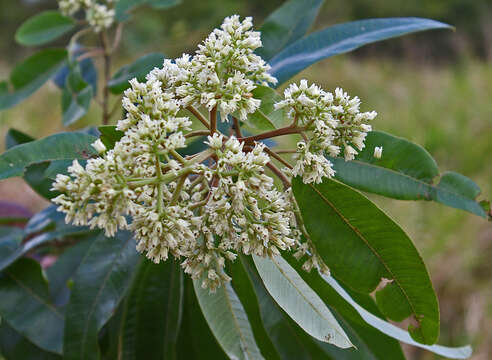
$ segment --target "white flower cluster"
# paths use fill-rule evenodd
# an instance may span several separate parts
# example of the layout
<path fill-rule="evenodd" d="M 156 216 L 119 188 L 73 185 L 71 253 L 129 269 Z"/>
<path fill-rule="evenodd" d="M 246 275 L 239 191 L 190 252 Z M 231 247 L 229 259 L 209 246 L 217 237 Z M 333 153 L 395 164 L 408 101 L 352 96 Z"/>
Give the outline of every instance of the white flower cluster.
<path fill-rule="evenodd" d="M 227 121 L 227 115 L 235 113 L 242 120 L 246 120 L 247 115 L 256 111 L 260 104 L 260 100 L 253 98 L 252 91 L 258 83 L 277 83 L 276 79 L 267 73 L 270 68 L 261 57 L 253 52 L 261 46 L 260 33 L 251 30 L 252 26 L 252 19 L 248 17 L 241 22 L 239 16 L 235 15 L 225 19 L 220 29 L 215 29 L 200 46 L 194 56 L 185 55 L 173 62 L 166 61 L 162 69 L 156 69 L 150 73 L 148 79 L 157 79 L 169 90 L 175 92 L 181 99 L 183 106 L 194 104 L 199 104 L 207 107 L 210 112 L 215 106 L 221 116 L 222 121 Z"/>
<path fill-rule="evenodd" d="M 307 132 L 312 132 L 308 143 L 301 141 L 298 145 L 298 161 L 293 170 L 293 175 L 302 175 L 304 183 L 321 182 L 323 177 L 331 177 L 335 174 L 331 163 L 323 157 L 325 153 L 334 157 L 338 156 L 343 147 L 345 160 L 353 160 L 355 155 L 365 147 L 364 141 L 367 133 L 371 131 L 371 126 L 366 123 L 377 116 L 375 111 L 360 113 L 360 101 L 358 97 L 350 98 L 342 89 L 337 88 L 334 94 L 324 91 L 314 84 L 308 86 L 307 80 L 301 80 L 299 85 L 291 84 L 284 92 L 284 99 L 275 104 L 275 109 L 287 108 L 289 116 L 296 126 L 300 126 Z"/>
<path fill-rule="evenodd" d="M 84 9 L 86 13 L 86 20 L 95 32 L 99 32 L 110 27 L 114 21 L 115 11 L 112 7 L 117 0 L 105 0 L 101 1 L 93 0 L 59 0 L 59 8 L 62 13 L 67 16 L 74 15 L 79 9 Z"/>
<path fill-rule="evenodd" d="M 113 236 L 118 229 L 128 229 L 134 233 L 137 249 L 154 262 L 165 261 L 169 255 L 182 259 L 184 271 L 202 282 L 202 286 L 213 290 L 230 279 L 224 269 L 226 260 L 233 261 L 239 253 L 270 257 L 290 249 L 297 250 L 296 257 L 309 256 L 304 266 L 308 270 L 313 266 L 327 270 L 315 255 L 315 251 L 302 242 L 298 225 L 299 214 L 290 190 L 279 191 L 265 170 L 267 166 L 288 186 L 290 180 L 271 163 L 266 146 L 249 138 L 238 138 L 218 133 L 212 125 L 218 109 L 225 121 L 230 113 L 243 120 L 258 108 L 261 101 L 253 98 L 251 92 L 258 83 L 274 83 L 275 79 L 268 75 L 269 66 L 253 52 L 261 45 L 259 33 L 253 31 L 250 17 L 241 22 L 238 16 L 231 16 L 207 38 L 193 57 L 185 55 L 173 61 L 166 60 L 162 68 L 151 71 L 143 82 L 132 79 L 122 101 L 127 116 L 118 122 L 117 129 L 125 133 L 109 151 L 100 139 L 92 144 L 101 157 L 88 159 L 85 168 L 75 160 L 68 170 L 69 175 L 58 175 L 52 188 L 62 193 L 53 200 L 66 215 L 66 222 L 104 229 L 107 236 Z M 361 150 L 370 127 L 365 123 L 375 117 L 375 113 L 359 113 L 359 98 L 350 99 L 340 88 L 333 95 L 303 81 L 298 85 L 291 85 L 285 92 L 285 99 L 276 104 L 276 108 L 287 108 L 294 127 L 303 132 L 305 140 L 297 144 L 297 162 L 289 174 L 302 177 L 305 183 L 317 183 L 334 175 L 332 163 L 325 158 L 325 152 L 336 157 L 344 147 L 346 160 L 352 159 L 356 152 L 352 145 Z M 184 158 L 178 151 L 186 146 L 187 138 L 199 135 L 191 130 L 192 121 L 181 113 L 188 108 L 208 129 L 207 149 Z M 66 4 L 95 4 L 91 1 L 62 1 L 68 14 L 79 9 Z M 205 107 L 210 111 L 210 124 L 199 115 L 193 105 Z"/>

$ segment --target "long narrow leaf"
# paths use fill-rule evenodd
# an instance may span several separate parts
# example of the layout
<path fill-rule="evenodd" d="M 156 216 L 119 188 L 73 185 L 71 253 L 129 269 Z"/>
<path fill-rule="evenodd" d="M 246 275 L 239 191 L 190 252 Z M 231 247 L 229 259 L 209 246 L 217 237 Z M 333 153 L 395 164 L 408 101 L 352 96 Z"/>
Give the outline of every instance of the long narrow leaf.
<path fill-rule="evenodd" d="M 204 316 L 212 332 L 226 354 L 232 359 L 264 359 L 255 341 L 247 316 L 239 299 L 229 283 L 223 285 L 217 289 L 215 293 L 210 293 L 208 289 L 202 289 L 200 280 L 194 280 L 193 283 L 196 295 Z"/>
<path fill-rule="evenodd" d="M 122 359 L 128 360 L 132 359 L 137 360 L 141 358 L 142 354 L 147 354 L 146 359 L 153 359 L 176 358 L 176 344 L 182 316 L 183 294 L 183 275 L 178 263 L 172 259 L 160 264 L 155 264 L 146 259 L 141 262 L 126 302 L 123 317 L 122 331 L 120 344 Z"/>
<path fill-rule="evenodd" d="M 444 173 L 439 180 L 438 184 L 433 183 L 439 175 L 439 170 L 435 161 L 425 149 L 405 139 L 382 132 L 373 131 L 368 134 L 365 142 L 366 146 L 356 157 L 353 161 L 346 161 L 340 158 L 330 158 L 336 172 L 335 177 L 346 184 L 361 190 L 397 199 L 408 200 L 431 200 L 478 215 L 485 218 L 487 214 L 482 204 L 476 201 L 476 197 L 480 194 L 481 190 L 473 181 L 462 175 L 451 172 Z M 381 159 L 373 157 L 374 146 L 382 146 L 384 150 Z"/>
<path fill-rule="evenodd" d="M 422 348 L 442 356 L 453 359 L 465 359 L 471 356 L 472 350 L 470 346 L 456 347 L 455 348 L 438 345 L 425 345 L 414 341 L 409 334 L 409 333 L 387 322 L 370 313 L 355 302 L 350 296 L 338 283 L 332 276 L 321 275 L 330 286 L 352 306 L 367 323 L 378 329 L 385 334 L 405 343 Z"/>
<path fill-rule="evenodd" d="M 131 281 L 139 256 L 135 248 L 135 243 L 130 233 L 120 231 L 112 238 L 100 236 L 93 242 L 91 247 L 82 261 L 73 279 L 70 300 L 67 306 L 63 350 L 65 359 L 69 360 L 82 359 L 87 360 L 99 358 L 98 337 L 98 332 L 109 319 L 126 293 Z"/>
<path fill-rule="evenodd" d="M 256 52 L 266 60 L 270 60 L 276 54 L 288 45 L 294 42 L 306 34 L 309 29 L 312 25 L 324 0 L 289 0 L 283 4 L 271 14 L 266 19 L 260 29 L 263 47 L 258 49 Z"/>
<path fill-rule="evenodd" d="M 360 193 L 336 181 L 327 179 L 319 185 L 303 184 L 301 179 L 295 178 L 293 182 L 293 191 L 300 208 L 305 225 L 322 259 L 328 266 L 334 275 L 354 290 L 365 293 L 372 293 L 383 279 L 390 280 L 384 288 L 376 292 L 377 303 L 384 315 L 395 321 L 401 321 L 411 316 L 417 325 L 409 326 L 410 331 L 415 340 L 428 344 L 436 343 L 439 332 L 439 311 L 437 299 L 426 268 L 418 252 L 409 238 L 401 228 L 374 204 Z"/>
<path fill-rule="evenodd" d="M 63 314 L 51 303 L 47 283 L 43 276 L 41 267 L 35 260 L 25 258 L 19 260 L 3 271 L 0 277 L 0 296 L 2 300 L 0 304 L 0 317 L 20 334 L 42 349 L 59 354 L 62 353 L 64 318 Z"/>
<path fill-rule="evenodd" d="M 268 259 L 253 255 L 253 259 L 264 284 L 270 294 L 284 311 L 302 328 L 310 335 L 321 341 L 330 343 L 342 348 L 348 348 L 353 346 L 349 339 L 342 328 L 326 306 L 316 293 L 307 285 L 292 267 L 280 256 Z"/>
<path fill-rule="evenodd" d="M 281 84 L 307 67 L 325 58 L 335 55 L 348 52 L 368 44 L 416 32 L 434 29 L 441 29 L 452 28 L 448 25 L 434 20 L 420 18 L 383 18 L 379 19 L 370 19 L 338 24 L 310 34 L 288 46 L 270 60 L 271 67 L 271 74 L 277 78 Z"/>

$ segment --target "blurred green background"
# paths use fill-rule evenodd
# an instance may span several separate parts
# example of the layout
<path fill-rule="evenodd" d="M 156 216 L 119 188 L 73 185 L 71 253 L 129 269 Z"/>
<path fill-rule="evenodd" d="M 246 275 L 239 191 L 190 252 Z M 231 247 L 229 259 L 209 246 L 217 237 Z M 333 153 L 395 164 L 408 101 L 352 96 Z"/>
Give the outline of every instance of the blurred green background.
<path fill-rule="evenodd" d="M 421 16 L 443 21 L 455 25 L 456 31 L 438 31 L 418 34 L 365 47 L 350 54 L 326 60 L 306 70 L 298 77 L 317 82 L 329 91 L 339 86 L 362 99 L 364 111 L 375 110 L 380 114 L 373 123 L 374 127 L 409 139 L 424 146 L 436 159 L 442 171 L 455 170 L 475 180 L 482 189 L 485 196 L 492 197 L 492 162 L 489 158 L 492 151 L 492 2 L 488 0 L 392 0 L 330 0 L 323 6 L 314 28 L 321 28 L 331 24 L 370 17 Z M 440 300 L 442 321 L 440 343 L 457 346 L 471 341 L 475 349 L 472 360 L 492 359 L 492 225 L 481 218 L 433 203 L 396 201 L 371 196 L 378 204 L 395 218 L 412 237 L 427 263 Z M 170 57 L 177 57 L 183 52 L 191 52 L 202 39 L 227 16 L 235 13 L 253 16 L 257 28 L 268 14 L 281 4 L 280 0 L 256 0 L 250 1 L 228 0 L 183 0 L 183 4 L 168 11 L 139 10 L 125 29 L 121 51 L 114 64 L 114 70 L 148 52 L 160 51 Z M 50 83 L 21 105 L 0 113 L 0 146 L 7 130 L 12 126 L 37 138 L 61 131 L 60 92 Z M 14 42 L 15 29 L 28 17 L 42 10 L 56 8 L 56 0 L 0 0 L 0 79 L 6 79 L 15 62 L 30 54 L 33 49 L 23 48 Z M 18 179 L 0 182 L 0 199 L 19 202 L 34 210 L 42 209 L 47 204 Z M 77 127 L 99 123 L 100 109 L 94 105 L 88 115 Z M 432 359 L 434 355 L 412 348 L 404 348 L 411 359 Z"/>

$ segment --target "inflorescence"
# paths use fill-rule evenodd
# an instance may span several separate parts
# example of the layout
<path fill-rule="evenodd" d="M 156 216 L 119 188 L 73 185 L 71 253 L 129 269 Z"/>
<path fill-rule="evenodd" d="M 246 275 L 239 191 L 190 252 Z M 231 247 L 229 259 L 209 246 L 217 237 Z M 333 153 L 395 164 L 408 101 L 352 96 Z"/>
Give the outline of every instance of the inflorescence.
<path fill-rule="evenodd" d="M 112 149 L 107 149 L 99 139 L 92 145 L 101 155 L 88 161 L 84 168 L 76 159 L 68 169 L 69 176 L 59 173 L 52 188 L 62 193 L 53 200 L 66 215 L 66 222 L 104 229 L 107 236 L 113 236 L 118 229 L 128 229 L 134 233 L 138 250 L 157 263 L 164 261 L 171 255 L 182 260 L 182 268 L 195 279 L 202 279 L 202 286 L 213 290 L 230 279 L 225 270 L 225 262 L 234 260 L 239 253 L 270 257 L 284 250 L 295 250 L 296 257 L 309 256 L 303 267 L 308 271 L 314 266 L 324 271 L 326 267 L 316 258 L 316 252 L 305 233 L 297 207 L 290 190 L 290 176 L 300 176 L 305 183 L 317 183 L 336 174 L 332 164 L 325 155 L 335 157 L 341 154 L 349 161 L 364 147 L 364 139 L 372 127 L 366 123 L 375 118 L 376 112 L 359 112 L 360 101 L 357 97 L 351 98 L 340 88 L 333 95 L 303 80 L 286 88 L 283 99 L 274 106 L 285 112 L 290 123 L 287 127 L 255 136 L 243 137 L 238 125 L 258 109 L 262 101 L 251 94 L 257 85 L 275 84 L 277 80 L 268 73 L 270 66 L 254 52 L 261 44 L 260 33 L 253 31 L 251 17 L 240 21 L 239 16 L 231 16 L 203 42 L 193 56 L 185 55 L 172 61 L 166 59 L 162 68 L 151 71 L 143 83 L 133 79 L 123 99 L 126 117 L 118 122 L 117 129 L 125 133 Z M 302 138 L 294 152 L 295 166 L 281 170 L 273 164 L 272 157 L 290 165 L 259 140 L 286 134 L 299 134 Z M 186 148 L 188 139 L 207 134 L 204 151 L 183 157 L 179 152 Z M 235 133 L 223 134 L 217 131 L 218 114 L 223 121 L 235 120 Z M 73 13 L 81 6 L 92 1 L 62 1 L 67 13 Z M 193 130 L 190 113 L 205 126 L 207 130 Z M 278 176 L 286 189 L 280 191 L 271 174 Z M 208 120 L 197 107 L 208 111 Z"/>
<path fill-rule="evenodd" d="M 113 24 L 115 15 L 114 4 L 117 0 L 104 0 L 100 1 L 96 0 L 58 0 L 59 9 L 65 16 L 72 16 L 80 10 L 84 10 L 87 22 L 96 33 L 98 33 L 105 29 L 109 28 Z"/>

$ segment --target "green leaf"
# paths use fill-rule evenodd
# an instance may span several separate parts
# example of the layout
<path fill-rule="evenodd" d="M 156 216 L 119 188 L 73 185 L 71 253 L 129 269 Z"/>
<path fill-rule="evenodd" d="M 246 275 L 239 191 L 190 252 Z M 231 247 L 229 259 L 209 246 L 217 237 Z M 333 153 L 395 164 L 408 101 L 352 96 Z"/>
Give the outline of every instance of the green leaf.
<path fill-rule="evenodd" d="M 0 228 L 1 233 L 0 238 L 0 266 L 3 270 L 6 266 L 4 266 L 5 259 L 8 259 L 10 255 L 18 249 L 21 245 L 22 240 L 24 237 L 24 231 L 21 229 L 16 227 L 2 226 Z M 8 262 L 7 266 L 10 264 Z"/>
<path fill-rule="evenodd" d="M 153 53 L 142 56 L 130 65 L 126 65 L 119 69 L 108 83 L 108 87 L 113 94 L 119 94 L 130 87 L 129 80 L 135 78 L 139 81 L 144 81 L 147 74 L 156 67 L 162 68 L 165 57 L 163 54 L 157 53 Z"/>
<path fill-rule="evenodd" d="M 117 21 L 124 21 L 129 18 L 128 13 L 136 7 L 143 5 L 148 5 L 154 8 L 159 9 L 164 9 L 173 7 L 180 4 L 183 0 L 119 0 L 116 4 L 115 8 L 116 12 L 115 16 Z"/>
<path fill-rule="evenodd" d="M 15 67 L 10 76 L 10 80 L 13 91 L 0 91 L 0 110 L 12 107 L 29 96 L 41 87 L 47 81 L 66 63 L 67 53 L 66 49 L 44 49 L 31 56 Z"/>
<path fill-rule="evenodd" d="M 388 358 L 395 360 L 403 360 L 405 359 L 399 342 L 389 336 L 382 333 L 377 329 L 366 323 L 349 303 L 348 303 L 332 288 L 326 284 L 317 271 L 306 272 L 301 266 L 302 262 L 290 256 L 285 258 L 304 280 L 320 297 L 339 319 L 343 319 L 342 326 L 348 333 L 349 337 L 353 340 L 358 351 L 368 353 L 368 357 L 371 358 L 384 360 Z M 379 317 L 385 319 L 384 315 L 380 312 L 371 296 L 367 294 L 356 293 L 356 297 L 357 301 Z"/>
<path fill-rule="evenodd" d="M 71 30 L 75 27 L 75 23 L 73 19 L 63 15 L 57 11 L 45 11 L 39 14 L 38 14 L 24 22 L 17 31 L 15 35 L 15 38 L 18 43 L 28 46 L 37 45 L 42 45 L 58 38 Z"/>
<path fill-rule="evenodd" d="M 226 354 L 232 359 L 264 359 L 254 339 L 253 333 L 246 314 L 240 301 L 230 284 L 227 283 L 218 288 L 215 293 L 210 293 L 208 289 L 202 289 L 200 280 L 194 280 L 193 283 L 196 295 L 203 314 L 212 332 Z"/>
<path fill-rule="evenodd" d="M 280 100 L 281 98 L 275 90 L 266 86 L 257 86 L 252 92 L 254 99 L 261 99 L 261 104 L 258 110 L 248 116 L 247 124 L 255 129 L 264 131 L 277 129 L 283 124 L 285 112 L 282 109 L 274 110 L 274 103 Z"/>
<path fill-rule="evenodd" d="M 60 239 L 66 236 L 71 235 L 76 235 L 86 233 L 90 230 L 84 227 L 66 227 L 66 228 L 54 231 L 47 232 L 36 236 L 19 246 L 14 248 L 11 248 L 11 252 L 0 256 L 0 271 L 11 265 L 12 263 L 36 248 L 42 245 L 55 239 Z"/>
<path fill-rule="evenodd" d="M 324 279 L 344 300 L 350 304 L 367 323 L 376 328 L 383 333 L 405 343 L 422 348 L 447 358 L 456 359 L 465 359 L 471 356 L 472 350 L 470 346 L 456 347 L 449 347 L 438 345 L 425 345 L 414 341 L 407 332 L 385 321 L 366 310 L 354 301 L 351 297 L 333 277 L 321 275 Z"/>
<path fill-rule="evenodd" d="M 60 193 L 51 190 L 53 180 L 44 176 L 45 172 L 50 166 L 50 161 L 37 164 L 33 164 L 25 168 L 24 179 L 35 192 L 49 200 Z M 7 150 L 17 145 L 29 142 L 36 140 L 35 139 L 26 134 L 14 129 L 9 129 L 6 136 L 6 148 Z"/>
<path fill-rule="evenodd" d="M 90 146 L 97 138 L 91 135 L 80 133 L 60 133 L 38 140 L 34 141 L 17 146 L 0 155 L 0 179 L 4 179 L 23 175 L 26 167 L 32 164 L 46 161 L 80 159 L 85 159 L 93 155 L 97 155 L 97 152 Z"/>
<path fill-rule="evenodd" d="M 20 359 L 25 360 L 61 360 L 61 357 L 52 353 L 46 352 L 39 348 L 17 332 L 4 321 L 0 324 L 0 352 L 2 359 L 9 360 L 16 360 Z"/>
<path fill-rule="evenodd" d="M 240 261 L 234 261 L 232 276 L 234 286 L 239 283 L 243 289 L 248 285 L 253 287 L 253 294 L 248 297 L 246 302 L 244 296 L 239 291 L 238 294 L 245 304 L 246 309 L 253 306 L 258 308 L 253 314 L 252 325 L 258 320 L 261 324 L 256 327 L 260 327 L 267 335 L 259 334 L 264 339 L 270 339 L 278 353 L 275 358 L 288 359 L 307 360 L 312 358 L 311 353 L 297 334 L 302 331 L 294 322 L 289 322 L 289 318 L 272 298 L 267 291 L 256 270 L 251 258 L 240 254 Z M 253 329 L 256 335 L 255 327 Z M 270 359 L 274 357 L 266 357 Z M 261 349 L 263 349 L 259 343 Z"/>
<path fill-rule="evenodd" d="M 271 69 L 270 73 L 279 80 L 278 84 L 281 84 L 301 71 L 316 62 L 331 56 L 352 51 L 364 45 L 416 32 L 434 29 L 448 29 L 452 26 L 436 21 L 422 18 L 382 18 L 380 19 L 370 19 L 338 24 L 310 34 L 298 40 L 284 49 L 270 60 Z"/>
<path fill-rule="evenodd" d="M 48 351 L 61 354 L 63 338 L 64 319 L 62 314 L 54 307 L 49 297 L 48 287 L 40 266 L 37 262 L 31 259 L 24 258 L 17 261 L 1 273 L 0 280 L 0 317 L 19 333 L 41 348 Z"/>
<path fill-rule="evenodd" d="M 98 337 L 98 332 L 110 318 L 129 288 L 139 256 L 135 248 L 135 241 L 129 232 L 121 231 L 111 238 L 100 236 L 94 241 L 80 265 L 73 279 L 70 298 L 66 311 L 66 323 L 63 348 L 64 358 L 68 360 L 79 359 L 89 360 L 99 358 Z"/>
<path fill-rule="evenodd" d="M 177 355 L 177 359 L 182 360 L 187 360 L 191 359 L 198 360 L 222 360 L 229 359 L 218 344 L 206 321 L 196 298 L 192 280 L 188 276 L 184 276 L 184 298 L 183 319 L 180 333 L 178 339 L 178 346 L 179 350 Z"/>
<path fill-rule="evenodd" d="M 305 331 L 313 337 L 321 341 L 330 343 L 345 349 L 353 346 L 351 342 L 340 325 L 323 302 L 318 296 L 302 279 L 299 275 L 282 257 L 278 256 L 269 259 L 253 255 L 253 259 L 260 276 L 267 290 L 280 307 Z"/>
<path fill-rule="evenodd" d="M 176 344 L 182 318 L 183 296 L 183 275 L 178 262 L 171 259 L 159 264 L 155 264 L 145 258 L 141 263 L 126 301 L 123 319 L 122 332 L 120 345 L 122 353 L 121 360 L 140 359 L 142 354 L 146 354 L 145 359 L 157 359 L 176 358 Z"/>
<path fill-rule="evenodd" d="M 260 29 L 263 46 L 256 51 L 262 58 L 268 61 L 284 48 L 288 45 L 294 42 L 304 36 L 312 25 L 324 0 L 291 0 L 286 2 L 267 17 Z"/>
<path fill-rule="evenodd" d="M 65 306 L 69 299 L 70 291 L 68 285 L 69 281 L 72 280 L 80 264 L 90 248 L 93 242 L 97 237 L 97 232 L 95 231 L 78 239 L 78 242 L 73 246 L 65 250 L 57 259 L 55 263 L 46 269 L 46 274 L 48 279 L 50 295 L 57 307 Z"/>
<path fill-rule="evenodd" d="M 25 168 L 24 179 L 34 191 L 43 197 L 49 200 L 61 194 L 57 191 L 52 190 L 53 179 L 50 178 L 45 175 L 47 170 L 51 167 L 51 162 L 41 162 L 43 163 L 33 164 Z"/>
<path fill-rule="evenodd" d="M 116 126 L 108 125 L 104 125 L 98 127 L 99 132 L 101 133 L 100 138 L 101 140 L 108 150 L 113 149 L 116 143 L 117 142 L 124 136 L 124 132 L 116 129 Z"/>
<path fill-rule="evenodd" d="M 303 184 L 301 179 L 295 178 L 293 182 L 293 191 L 300 208 L 306 228 L 322 259 L 330 269 L 333 275 L 356 291 L 367 293 L 374 291 L 383 278 L 391 281 L 383 289 L 376 292 L 377 303 L 383 314 L 392 320 L 399 321 L 411 316 L 416 325 L 408 326 L 414 340 L 428 344 L 436 343 L 439 333 L 439 310 L 436 296 L 427 271 L 421 257 L 405 232 L 379 208 L 360 193 L 336 181 L 327 179 L 320 185 Z"/>
<path fill-rule="evenodd" d="M 91 100 L 93 96 L 93 87 L 83 79 L 79 64 L 74 64 L 71 68 L 66 80 L 62 95 L 62 120 L 64 126 L 69 126 L 85 116 L 89 109 Z"/>
<path fill-rule="evenodd" d="M 12 128 L 7 131 L 7 132 L 5 140 L 6 147 L 6 151 L 13 147 L 17 145 L 33 141 L 35 140 L 34 138 L 18 130 Z"/>
<path fill-rule="evenodd" d="M 470 179 L 460 174 L 449 172 L 443 174 L 438 185 L 432 184 L 433 179 L 440 175 L 436 162 L 425 149 L 405 139 L 382 132 L 373 131 L 368 134 L 365 142 L 366 146 L 353 161 L 346 161 L 340 158 L 329 158 L 333 164 L 336 171 L 335 177 L 344 183 L 361 190 L 397 199 L 408 200 L 433 200 L 449 206 L 470 212 L 479 216 L 486 217 L 486 212 L 483 208 L 475 199 L 480 193 L 480 188 Z M 383 155 L 379 160 L 372 155 L 375 146 L 383 146 Z"/>

